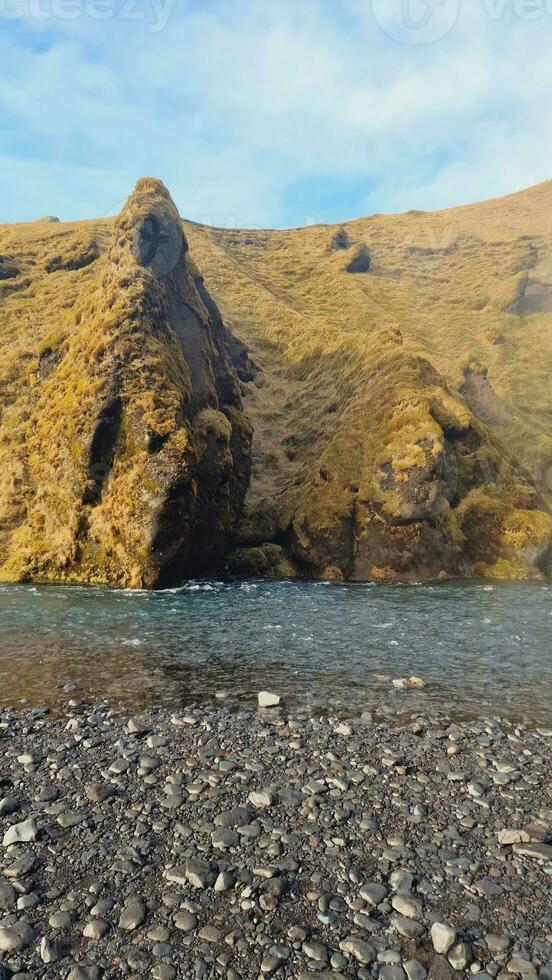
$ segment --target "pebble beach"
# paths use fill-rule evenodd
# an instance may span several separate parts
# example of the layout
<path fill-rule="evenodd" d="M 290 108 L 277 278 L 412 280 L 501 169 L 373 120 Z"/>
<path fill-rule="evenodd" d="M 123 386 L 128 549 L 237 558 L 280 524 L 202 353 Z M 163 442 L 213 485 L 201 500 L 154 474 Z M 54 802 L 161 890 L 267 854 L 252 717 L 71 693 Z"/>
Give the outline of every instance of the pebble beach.
<path fill-rule="evenodd" d="M 231 712 L 223 703 L 177 712 L 157 710 L 132 718 L 101 704 L 94 707 L 72 700 L 58 718 L 38 709 L 0 711 L 0 978 L 91 980 L 121 977 L 152 980 L 277 977 L 417 980 L 466 976 L 552 980 L 552 729 L 528 729 L 500 719 L 449 723 L 415 715 L 402 725 L 379 720 L 370 713 L 346 720 L 278 706 Z"/>

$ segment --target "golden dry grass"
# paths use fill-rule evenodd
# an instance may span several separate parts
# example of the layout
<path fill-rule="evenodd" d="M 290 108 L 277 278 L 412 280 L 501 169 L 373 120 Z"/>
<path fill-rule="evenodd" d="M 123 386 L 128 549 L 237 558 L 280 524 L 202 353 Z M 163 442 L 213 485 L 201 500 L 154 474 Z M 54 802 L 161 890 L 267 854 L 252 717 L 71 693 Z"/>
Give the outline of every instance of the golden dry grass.
<path fill-rule="evenodd" d="M 527 470 L 544 491 L 552 490 L 552 312 L 524 312 L 523 297 L 529 282 L 552 297 L 552 180 L 510 197 L 441 212 L 376 215 L 343 225 L 349 248 L 332 250 L 331 243 L 341 226 L 317 226 L 286 231 L 224 230 L 183 222 L 190 250 L 224 316 L 227 327 L 246 342 L 262 373 L 244 388 L 245 408 L 254 426 L 253 474 L 242 530 L 243 542 L 277 541 L 294 519 L 298 527 L 316 511 L 316 526 L 330 528 L 350 513 L 352 485 L 371 499 L 378 499 L 377 469 L 391 463 L 396 474 L 424 464 L 422 446 L 432 445 L 437 454 L 443 415 L 451 426 L 470 426 L 473 417 L 458 395 L 466 366 L 475 362 L 487 369 L 490 384 L 506 408 L 508 417 L 492 432 L 485 432 L 485 464 L 500 457 L 500 468 L 524 485 Z M 20 276 L 0 282 L 0 332 L 3 354 L 0 366 L 0 521 L 8 530 L 21 520 L 28 453 L 27 427 L 40 384 L 41 356 L 71 342 L 75 312 L 97 289 L 102 262 L 94 259 L 109 247 L 114 222 L 108 221 L 0 226 L 0 256 L 20 269 Z M 369 273 L 350 274 L 345 268 L 361 244 L 367 244 L 372 260 Z M 71 413 L 62 389 L 56 393 L 60 427 L 66 427 Z M 511 542 L 529 532 L 521 520 L 510 519 Z M 382 510 L 394 510 L 393 494 L 380 494 Z M 546 530 L 540 525 L 531 532 L 540 539 Z M 461 532 L 456 525 L 449 529 L 451 540 Z M 93 392 L 82 392 L 83 408 Z M 89 344 L 102 344 L 101 336 L 92 337 Z"/>
<path fill-rule="evenodd" d="M 249 344 L 253 355 L 266 369 L 265 387 L 249 393 L 245 405 L 255 425 L 260 455 L 270 455 L 275 467 L 259 463 L 251 496 L 264 495 L 264 488 L 281 489 L 292 476 L 286 457 L 286 441 L 306 429 L 323 431 L 325 407 L 343 396 L 352 362 L 359 370 L 381 330 L 401 330 L 405 351 L 425 354 L 455 390 L 462 384 L 464 365 L 474 358 L 488 369 L 490 382 L 512 412 L 512 423 L 499 433 L 539 481 L 552 461 L 552 314 L 532 314 L 520 317 L 509 312 L 525 276 L 549 285 L 552 294 L 552 180 L 526 191 L 498 200 L 436 213 L 414 212 L 398 215 L 377 215 L 343 225 L 352 243 L 366 242 L 372 254 L 371 273 L 354 275 L 344 272 L 348 253 L 327 248 L 339 226 L 315 227 L 282 232 L 249 231 L 237 232 L 185 224 L 190 248 L 230 327 Z"/>
<path fill-rule="evenodd" d="M 182 234 L 170 275 L 157 279 L 137 263 L 134 253 L 136 233 L 153 208 L 178 229 L 178 214 L 166 190 L 156 181 L 142 180 L 116 223 L 40 224 L 0 228 L 0 254 L 20 269 L 20 275 L 5 283 L 0 302 L 0 325 L 4 355 L 0 377 L 0 472 L 0 576 L 5 579 L 84 581 L 137 586 L 156 583 L 172 543 L 156 544 L 168 508 L 180 504 L 183 534 L 190 540 L 202 506 L 196 472 L 206 452 L 213 461 L 212 470 L 232 471 L 234 458 L 229 449 L 230 438 L 249 429 L 241 414 L 236 380 L 218 346 L 220 342 L 186 267 Z M 199 336 L 199 356 L 209 366 L 198 387 L 170 320 L 169 301 L 174 296 Z M 112 448 L 95 462 L 93 446 L 110 411 L 114 413 Z M 229 506 L 214 493 L 212 527 L 224 526 Z M 101 499 L 94 499 L 97 480 L 102 484 Z M 225 389 L 219 401 L 219 382 Z"/>

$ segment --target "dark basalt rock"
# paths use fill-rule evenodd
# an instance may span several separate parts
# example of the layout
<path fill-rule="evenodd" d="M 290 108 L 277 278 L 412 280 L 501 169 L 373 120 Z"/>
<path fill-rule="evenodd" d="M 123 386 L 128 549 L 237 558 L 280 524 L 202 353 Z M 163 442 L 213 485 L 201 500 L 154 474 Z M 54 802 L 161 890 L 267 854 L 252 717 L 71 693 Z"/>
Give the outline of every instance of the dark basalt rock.
<path fill-rule="evenodd" d="M 65 253 L 53 255 L 46 263 L 45 268 L 48 273 L 77 271 L 85 268 L 90 265 L 98 259 L 100 255 L 100 250 L 95 242 L 91 242 L 84 245 L 74 246 L 70 247 Z"/>
<path fill-rule="evenodd" d="M 6 257 L 0 256 L 0 281 L 7 281 L 16 278 L 20 273 L 19 268 L 15 265 Z"/>
<path fill-rule="evenodd" d="M 348 249 L 350 247 L 351 243 L 344 227 L 341 227 L 332 237 L 330 241 L 330 251 L 339 251 Z"/>
<path fill-rule="evenodd" d="M 359 274 L 368 273 L 371 266 L 371 255 L 368 248 L 365 244 L 362 244 L 355 249 L 355 253 L 351 260 L 347 263 L 346 270 L 348 273 Z"/>

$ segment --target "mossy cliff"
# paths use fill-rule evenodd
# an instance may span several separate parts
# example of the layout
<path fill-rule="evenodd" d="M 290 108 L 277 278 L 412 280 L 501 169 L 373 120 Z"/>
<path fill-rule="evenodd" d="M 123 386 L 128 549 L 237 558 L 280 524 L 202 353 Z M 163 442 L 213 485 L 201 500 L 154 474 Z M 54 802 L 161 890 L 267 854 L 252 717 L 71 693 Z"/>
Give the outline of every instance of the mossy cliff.
<path fill-rule="evenodd" d="M 441 213 L 376 216 L 341 226 L 318 226 L 284 232 L 230 231 L 180 221 L 167 190 L 155 180 L 141 181 L 117 221 L 0 226 L 0 330 L 4 354 L 0 367 L 0 575 L 7 580 L 84 581 L 138 587 L 173 585 L 190 576 L 218 574 L 225 568 L 236 574 L 389 581 L 460 576 L 537 579 L 552 572 L 552 392 L 548 381 L 552 367 L 552 248 L 550 183 L 504 200 Z"/>
<path fill-rule="evenodd" d="M 427 359 L 404 351 L 400 336 L 394 332 L 373 337 L 369 346 L 360 344 L 344 360 L 342 351 L 336 353 L 335 371 L 340 375 L 340 400 L 323 402 L 327 417 L 321 439 L 312 442 L 292 488 L 270 502 L 262 502 L 244 518 L 240 532 L 250 547 L 242 548 L 231 557 L 231 569 L 253 572 L 264 559 L 264 573 L 273 578 L 285 558 L 262 546 L 266 536 L 287 545 L 286 561 L 292 560 L 303 574 L 327 579 L 392 581 L 465 576 L 507 578 L 539 578 L 547 573 L 552 550 L 552 521 L 545 501 L 531 478 L 458 394 L 453 393 Z"/>
<path fill-rule="evenodd" d="M 240 528 L 240 546 L 231 558 L 231 570 L 288 574 L 290 560 L 301 574 L 330 578 L 391 580 L 457 576 L 536 578 L 551 573 L 552 404 L 552 180 L 510 197 L 445 211 L 372 216 L 336 226 L 320 225 L 286 231 L 236 231 L 186 224 L 191 247 L 231 330 L 246 342 L 259 373 L 245 386 L 244 407 L 254 426 L 252 479 Z"/>
<path fill-rule="evenodd" d="M 210 313 L 198 293 L 186 261 L 187 244 L 177 212 L 166 189 L 158 181 L 141 180 L 114 226 L 110 248 L 100 257 L 95 242 L 69 243 L 65 262 L 63 249 L 45 262 L 46 274 L 74 273 L 95 263 L 94 278 L 74 280 L 71 306 L 27 357 L 26 403 L 11 438 L 4 436 L 2 578 L 94 582 L 136 587 L 154 587 L 192 575 L 221 571 L 227 544 L 238 517 L 249 480 L 251 430 L 242 410 L 237 378 L 226 353 L 226 332 L 213 306 Z"/>

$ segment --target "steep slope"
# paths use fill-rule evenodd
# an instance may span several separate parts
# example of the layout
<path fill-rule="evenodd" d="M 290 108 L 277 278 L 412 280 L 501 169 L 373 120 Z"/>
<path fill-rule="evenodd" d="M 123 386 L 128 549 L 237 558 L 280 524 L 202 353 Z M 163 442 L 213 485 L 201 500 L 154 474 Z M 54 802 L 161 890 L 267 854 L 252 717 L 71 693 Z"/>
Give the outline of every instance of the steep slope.
<path fill-rule="evenodd" d="M 411 577 L 438 572 L 514 576 L 538 573 L 549 562 L 549 496 L 552 489 L 552 320 L 547 297 L 552 297 L 552 181 L 507 198 L 439 213 L 410 212 L 402 215 L 377 215 L 340 226 L 320 226 L 281 232 L 225 230 L 186 225 L 192 248 L 231 329 L 245 341 L 262 372 L 245 393 L 245 408 L 254 425 L 253 474 L 241 535 L 244 543 L 257 546 L 250 555 L 239 554 L 234 567 L 267 568 L 278 574 L 278 556 L 272 548 L 260 555 L 263 542 L 292 543 L 294 554 L 314 573 L 353 577 Z M 413 498 L 413 485 L 420 481 L 432 507 L 409 510 L 398 497 Z"/>
<path fill-rule="evenodd" d="M 3 314 L 13 334 L 10 365 L 4 364 L 2 435 L 2 577 L 103 583 L 150 587 L 221 570 L 228 539 L 236 523 L 248 483 L 251 431 L 242 410 L 237 378 L 226 353 L 227 334 L 213 302 L 209 311 L 198 294 L 186 260 L 187 244 L 177 212 L 163 184 L 141 180 L 109 237 L 93 225 L 84 229 L 24 229 L 24 243 L 33 246 L 31 254 L 19 247 L 14 262 L 24 275 L 17 297 L 28 297 L 28 310 L 21 302 L 13 316 L 13 293 L 5 301 Z"/>
<path fill-rule="evenodd" d="M 281 231 L 234 231 L 184 223 L 183 249 L 174 269 L 153 271 L 145 261 L 163 226 L 175 231 L 176 217 L 151 224 L 151 194 L 161 209 L 172 207 L 158 184 L 144 182 L 118 221 L 0 226 L 0 329 L 5 353 L 0 369 L 0 550 L 4 576 L 158 585 L 220 568 L 226 551 L 230 570 L 257 574 L 388 580 L 459 575 L 534 577 L 551 571 L 552 395 L 548 379 L 552 368 L 552 181 L 505 199 L 434 214 L 379 215 L 346 224 Z M 237 524 L 249 476 L 251 426 L 253 430 L 252 473 L 241 521 Z M 197 267 L 183 254 L 188 240 Z M 171 255 L 175 239 L 162 244 Z"/>

